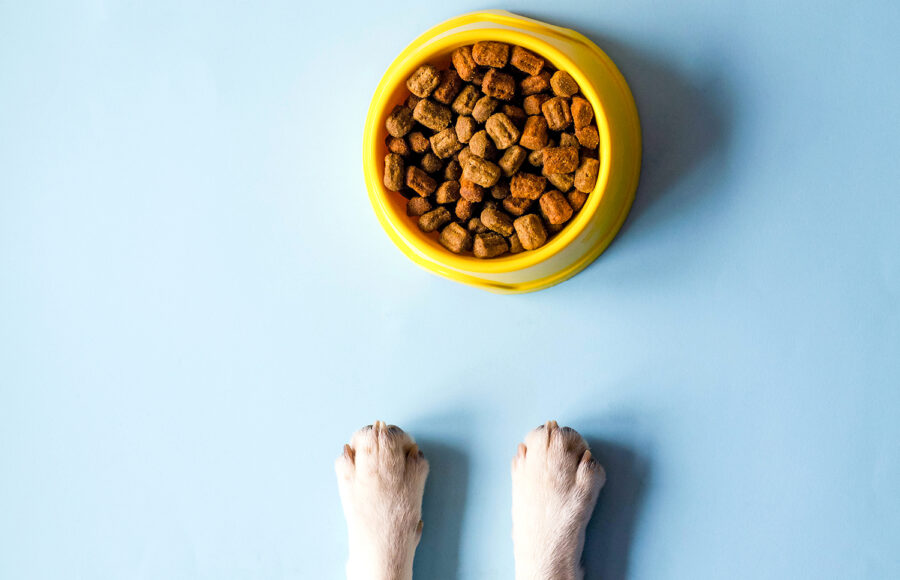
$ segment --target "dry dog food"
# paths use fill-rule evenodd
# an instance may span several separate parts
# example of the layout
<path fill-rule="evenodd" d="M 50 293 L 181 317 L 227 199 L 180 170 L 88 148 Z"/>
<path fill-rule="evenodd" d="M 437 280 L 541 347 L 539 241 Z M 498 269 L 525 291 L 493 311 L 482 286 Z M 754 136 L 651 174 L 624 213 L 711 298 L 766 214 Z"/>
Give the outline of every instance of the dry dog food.
<path fill-rule="evenodd" d="M 410 95 L 387 115 L 383 183 L 387 189 L 407 198 L 406 212 L 422 231 L 433 235 L 449 251 L 485 259 L 537 249 L 568 224 L 587 202 L 599 176 L 599 134 L 593 109 L 570 72 L 555 69 L 544 58 L 522 47 L 494 41 L 483 41 L 453 50 L 450 67 L 444 71 L 430 64 L 419 66 L 405 82 Z"/>

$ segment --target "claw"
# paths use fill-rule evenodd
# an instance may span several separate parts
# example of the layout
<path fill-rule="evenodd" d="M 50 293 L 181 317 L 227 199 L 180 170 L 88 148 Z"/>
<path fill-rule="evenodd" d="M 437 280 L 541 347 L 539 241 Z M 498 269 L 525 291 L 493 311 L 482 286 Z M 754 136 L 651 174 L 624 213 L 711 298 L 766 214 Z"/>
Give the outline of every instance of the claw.
<path fill-rule="evenodd" d="M 547 431 L 552 430 L 558 428 L 558 424 L 556 420 L 551 420 L 546 423 L 546 428 L 549 430 Z"/>
<path fill-rule="evenodd" d="M 345 444 L 343 450 L 343 455 L 352 462 L 355 462 L 355 452 L 349 444 Z"/>
<path fill-rule="evenodd" d="M 377 432 L 378 432 L 382 431 L 385 427 L 385 423 L 382 421 L 378 420 L 374 423 L 374 427 L 376 431 Z"/>
<path fill-rule="evenodd" d="M 417 444 L 413 444 L 410 448 L 407 453 L 407 456 L 411 458 L 417 456 L 417 455 L 421 456 L 422 454 L 420 450 L 419 449 Z"/>
<path fill-rule="evenodd" d="M 521 459 L 521 458 L 525 458 L 527 451 L 527 449 L 524 443 L 519 443 L 517 450 L 517 457 Z"/>
<path fill-rule="evenodd" d="M 588 463 L 592 462 L 592 455 L 590 451 L 591 450 L 586 450 L 583 455 L 581 461 L 583 463 Z"/>

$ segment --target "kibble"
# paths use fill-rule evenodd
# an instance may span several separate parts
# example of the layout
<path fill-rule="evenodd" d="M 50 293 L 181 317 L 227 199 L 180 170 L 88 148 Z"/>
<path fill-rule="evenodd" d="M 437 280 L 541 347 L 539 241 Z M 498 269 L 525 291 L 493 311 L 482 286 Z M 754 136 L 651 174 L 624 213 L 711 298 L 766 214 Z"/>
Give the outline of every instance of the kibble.
<path fill-rule="evenodd" d="M 443 105 L 434 102 L 424 97 L 416 106 L 413 110 L 413 118 L 426 127 L 435 131 L 440 131 L 449 125 L 451 118 L 451 110 Z"/>
<path fill-rule="evenodd" d="M 436 67 L 429 65 L 423 65 L 418 68 L 408 79 L 406 83 L 410 92 L 420 98 L 428 97 L 440 84 L 440 72 Z"/>
<path fill-rule="evenodd" d="M 541 213 L 547 223 L 551 225 L 556 225 L 561 224 L 569 220 L 573 214 L 573 210 L 567 200 L 559 191 L 551 190 L 542 195 L 539 202 Z"/>
<path fill-rule="evenodd" d="M 519 239 L 524 249 L 529 250 L 533 250 L 543 245 L 548 237 L 543 223 L 540 217 L 535 214 L 527 214 L 517 218 L 514 222 L 514 226 Z"/>
<path fill-rule="evenodd" d="M 488 208 L 483 210 L 480 216 L 481 221 L 487 228 L 504 236 L 511 236 L 514 232 L 513 221 L 509 215 L 497 209 L 492 208 Z"/>
<path fill-rule="evenodd" d="M 556 71 L 552 76 L 550 80 L 550 85 L 554 94 L 560 97 L 571 97 L 579 91 L 579 87 L 577 83 L 570 74 L 564 71 Z"/>
<path fill-rule="evenodd" d="M 412 110 L 404 106 L 396 106 L 386 120 L 386 127 L 389 133 L 394 137 L 400 138 L 406 135 L 412 128 L 414 124 L 413 114 Z"/>
<path fill-rule="evenodd" d="M 432 210 L 432 204 L 426 197 L 414 196 L 407 201 L 407 215 L 417 217 Z"/>
<path fill-rule="evenodd" d="M 579 160 L 579 150 L 575 147 L 548 147 L 543 150 L 543 164 L 544 172 L 549 174 L 574 172 L 577 169 Z"/>
<path fill-rule="evenodd" d="M 441 231 L 439 238 L 440 243 L 449 250 L 455 253 L 460 253 L 472 247 L 472 237 L 469 231 L 456 222 L 452 222 Z"/>
<path fill-rule="evenodd" d="M 506 241 L 501 235 L 491 232 L 476 234 L 474 242 L 473 252 L 476 257 L 481 258 L 492 258 L 503 254 L 508 251 L 508 245 Z"/>
<path fill-rule="evenodd" d="M 406 186 L 414 191 L 421 196 L 425 197 L 433 193 L 437 186 L 436 181 L 423 170 L 415 166 L 407 168 L 406 176 Z"/>
<path fill-rule="evenodd" d="M 404 164 L 401 156 L 394 153 L 390 153 L 385 156 L 384 167 L 384 176 L 383 180 L 386 188 L 392 191 L 398 192 L 402 191 L 404 184 Z"/>
<path fill-rule="evenodd" d="M 508 61 L 510 48 L 509 44 L 491 41 L 481 41 L 474 44 L 471 50 L 471 54 L 474 61 L 479 65 L 497 68 L 501 68 L 505 67 Z"/>
<path fill-rule="evenodd" d="M 452 217 L 447 208 L 440 206 L 435 209 L 425 213 L 419 217 L 418 224 L 420 229 L 424 232 L 429 233 L 435 231 L 444 225 L 451 221 Z"/>
<path fill-rule="evenodd" d="M 519 140 L 521 133 L 508 116 L 503 113 L 495 113 L 488 118 L 485 124 L 486 131 L 491 138 L 498 149 L 503 150 L 514 144 Z"/>
<path fill-rule="evenodd" d="M 590 193 L 595 187 L 599 172 L 599 161 L 592 158 L 584 158 L 575 173 L 574 186 L 579 192 Z"/>
<path fill-rule="evenodd" d="M 599 134 L 595 113 L 572 76 L 526 48 L 488 40 L 453 50 L 448 67 L 440 68 L 428 63 L 418 66 L 406 81 L 407 96 L 385 116 L 383 187 L 405 197 L 406 214 L 417 221 L 420 230 L 433 236 L 447 251 L 485 259 L 532 250 L 543 246 L 551 235 L 562 230 L 585 205 L 599 177 Z"/>

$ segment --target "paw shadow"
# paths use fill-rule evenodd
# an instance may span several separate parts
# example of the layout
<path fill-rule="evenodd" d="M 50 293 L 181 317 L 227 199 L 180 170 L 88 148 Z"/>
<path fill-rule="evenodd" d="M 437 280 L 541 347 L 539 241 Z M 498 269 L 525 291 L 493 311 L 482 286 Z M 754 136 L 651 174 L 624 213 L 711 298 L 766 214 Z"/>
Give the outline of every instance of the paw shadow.
<path fill-rule="evenodd" d="M 616 239 L 623 239 L 638 232 L 657 230 L 656 222 L 689 210 L 694 205 L 715 192 L 715 186 L 726 169 L 734 115 L 732 94 L 725 70 L 716 68 L 712 59 L 701 74 L 690 73 L 659 56 L 613 38 L 589 23 L 593 20 L 600 22 L 601 17 L 575 22 L 561 21 L 551 15 L 533 13 L 528 16 L 577 30 L 595 42 L 613 61 L 625 77 L 635 100 L 642 128 L 642 164 L 640 180 L 631 212 Z M 689 187 L 675 187 L 701 165 L 714 159 L 719 169 L 708 169 L 703 178 Z"/>
<path fill-rule="evenodd" d="M 416 437 L 417 442 L 429 461 L 430 471 L 426 484 L 423 501 L 423 533 L 414 562 L 414 577 L 438 580 L 455 580 L 458 576 L 460 546 L 469 475 L 469 459 L 460 449 L 435 440 Z"/>
<path fill-rule="evenodd" d="M 607 480 L 587 529 L 584 556 L 585 580 L 625 580 L 628 576 L 630 553 L 643 500 L 649 481 L 650 473 L 648 461 L 630 449 L 617 443 L 588 439 L 592 453 L 606 470 Z"/>

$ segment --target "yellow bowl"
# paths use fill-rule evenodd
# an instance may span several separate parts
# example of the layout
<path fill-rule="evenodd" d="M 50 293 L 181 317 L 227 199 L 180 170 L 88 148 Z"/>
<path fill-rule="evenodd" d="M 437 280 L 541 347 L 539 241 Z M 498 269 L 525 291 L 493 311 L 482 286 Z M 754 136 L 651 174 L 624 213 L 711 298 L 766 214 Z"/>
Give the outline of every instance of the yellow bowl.
<path fill-rule="evenodd" d="M 502 11 L 483 11 L 453 18 L 429 30 L 409 45 L 391 64 L 377 87 L 368 112 L 363 143 L 364 173 L 371 203 L 381 224 L 394 243 L 413 261 L 428 270 L 453 280 L 501 293 L 521 293 L 539 290 L 561 282 L 581 271 L 599 256 L 611 242 L 628 214 L 639 179 L 641 156 L 641 134 L 637 112 L 630 90 L 621 74 L 608 56 L 591 41 L 577 32 Z M 581 210 L 565 228 L 536 250 L 486 260 L 451 253 L 440 245 L 436 235 L 420 232 L 413 218 L 406 216 L 406 198 L 384 188 L 382 176 L 387 134 L 384 121 L 394 106 L 402 102 L 410 94 L 404 82 L 419 65 L 427 63 L 446 68 L 454 49 L 482 40 L 494 40 L 522 46 L 540 55 L 556 67 L 571 74 L 594 109 L 600 137 L 600 169 L 596 187 Z"/>

